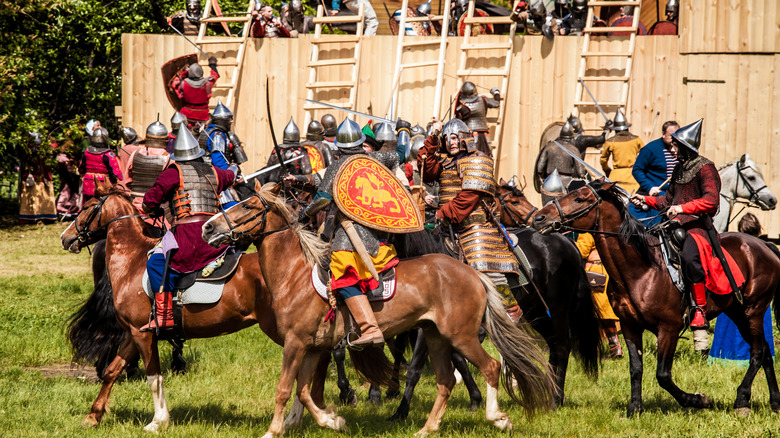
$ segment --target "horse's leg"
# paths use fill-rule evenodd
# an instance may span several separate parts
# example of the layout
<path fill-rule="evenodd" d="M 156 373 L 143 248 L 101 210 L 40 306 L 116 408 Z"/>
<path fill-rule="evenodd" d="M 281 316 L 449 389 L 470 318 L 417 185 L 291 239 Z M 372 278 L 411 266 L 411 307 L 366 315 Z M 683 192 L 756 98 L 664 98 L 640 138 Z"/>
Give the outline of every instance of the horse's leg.
<path fill-rule="evenodd" d="M 569 321 L 573 321 L 560 303 L 551 302 L 551 313 L 549 317 L 542 311 L 535 310 L 526 317 L 532 322 L 532 327 L 544 337 L 549 349 L 549 361 L 555 380 L 555 386 L 553 398 L 556 407 L 564 406 L 565 398 L 565 381 L 571 349 L 571 340 L 569 334 Z"/>
<path fill-rule="evenodd" d="M 335 411 L 331 409 L 321 409 L 314 401 L 311 394 L 310 389 L 311 380 L 316 371 L 319 360 L 319 352 L 306 352 L 301 363 L 297 378 L 297 396 L 301 403 L 307 408 L 318 425 L 338 431 L 343 430 L 346 424 L 345 419 L 337 415 Z"/>
<path fill-rule="evenodd" d="M 712 402 L 705 395 L 697 393 L 695 394 L 688 393 L 682 390 L 673 382 L 672 371 L 674 356 L 678 339 L 678 327 L 659 327 L 657 338 L 658 351 L 657 356 L 657 364 L 656 377 L 660 386 L 671 394 L 682 407 L 707 408 L 712 408 Z"/>
<path fill-rule="evenodd" d="M 127 336 L 115 357 L 105 370 L 102 381 L 102 385 L 98 395 L 91 408 L 91 410 L 87 417 L 83 420 L 82 425 L 86 427 L 90 427 L 95 426 L 100 423 L 105 412 L 108 401 L 113 384 L 118 380 L 129 361 L 137 360 L 138 350 L 131 336 Z"/>
<path fill-rule="evenodd" d="M 394 373 L 392 379 L 391 379 L 395 387 L 388 388 L 386 392 L 386 399 L 392 399 L 396 398 L 401 395 L 400 390 L 400 384 L 399 377 L 402 365 L 406 364 L 404 356 L 405 348 L 409 341 L 409 332 L 407 331 L 393 338 L 388 345 L 390 348 L 390 352 L 394 359 Z"/>
<path fill-rule="evenodd" d="M 457 351 L 453 350 L 451 359 L 455 367 L 461 375 L 470 397 L 470 403 L 469 410 L 474 411 L 480 408 L 482 404 L 482 395 L 469 369 L 467 360 Z"/>
<path fill-rule="evenodd" d="M 766 376 L 770 397 L 770 406 L 773 412 L 780 412 L 780 389 L 778 388 L 778 384 L 774 367 L 774 363 L 768 343 L 764 339 L 763 348 L 763 361 L 762 366 Z"/>
<path fill-rule="evenodd" d="M 728 315 L 736 325 L 744 340 L 751 345 L 749 364 L 748 368 L 744 377 L 737 389 L 737 394 L 734 406 L 735 411 L 742 416 L 747 416 L 750 411 L 750 403 L 752 392 L 752 385 L 760 367 L 764 367 L 768 382 L 770 391 L 770 402 L 772 395 L 772 386 L 774 382 L 775 391 L 777 391 L 777 383 L 774 374 L 774 370 L 768 344 L 767 344 L 763 334 L 763 314 L 761 314 L 761 319 L 757 321 L 749 321 L 742 311 L 738 312 L 732 312 Z M 771 372 L 766 372 L 767 368 L 765 364 L 768 355 Z"/>
<path fill-rule="evenodd" d="M 343 347 L 335 349 L 332 353 L 334 361 L 336 365 L 337 373 L 337 385 L 340 390 L 339 400 L 345 405 L 356 406 L 357 402 L 356 392 L 350 387 L 350 383 L 346 375 L 344 364 L 346 355 L 346 348 Z"/>
<path fill-rule="evenodd" d="M 325 409 L 324 398 L 324 385 L 327 374 L 327 369 L 330 362 L 331 352 L 326 350 L 321 353 L 319 359 L 314 375 L 311 386 L 311 397 L 315 404 L 321 409 Z M 290 412 L 285 419 L 284 425 L 286 430 L 297 427 L 303 419 L 304 407 L 299 398 L 295 396 Z"/>
<path fill-rule="evenodd" d="M 627 411 L 627 416 L 630 417 L 643 412 L 642 391 L 643 361 L 643 334 L 644 330 L 627 324 L 621 324 L 624 338 L 628 350 L 631 387 L 631 393 L 630 402 Z"/>
<path fill-rule="evenodd" d="M 392 421 L 406 419 L 409 411 L 411 399 L 416 385 L 420 378 L 425 361 L 428 355 L 428 349 L 421 329 L 417 329 L 418 334 L 416 340 L 412 358 L 406 372 L 406 380 L 404 393 L 400 403 L 396 411 L 387 421 Z"/>
<path fill-rule="evenodd" d="M 273 417 L 268 430 L 263 438 L 269 438 L 277 436 L 281 436 L 284 432 L 284 412 L 286 404 L 292 393 L 292 389 L 302 363 L 305 353 L 303 347 L 297 339 L 289 339 L 284 343 L 281 373 L 277 386 L 275 397 L 275 405 Z"/>
<path fill-rule="evenodd" d="M 158 343 L 153 337 L 151 333 L 141 333 L 137 336 L 143 339 L 143 342 L 147 344 L 141 348 L 141 352 L 144 362 L 147 378 L 152 395 L 155 413 L 153 419 L 144 429 L 145 431 L 156 433 L 167 428 L 170 420 L 167 404 L 164 394 L 163 383 L 159 358 Z"/>
<path fill-rule="evenodd" d="M 437 384 L 437 395 L 432 409 L 427 421 L 422 429 L 415 434 L 419 437 L 427 436 L 429 433 L 437 431 L 440 425 L 451 391 L 455 384 L 454 372 L 451 360 L 452 347 L 435 328 L 424 328 L 426 342 L 428 347 L 431 364 L 435 373 Z"/>
<path fill-rule="evenodd" d="M 373 405 L 378 406 L 382 404 L 381 395 L 381 388 L 373 384 L 371 384 L 369 388 L 368 396 L 367 401 Z"/>
<path fill-rule="evenodd" d="M 186 371 L 186 366 L 187 362 L 184 357 L 183 350 L 183 346 L 173 346 L 172 353 L 171 365 L 171 369 L 174 373 L 179 374 L 184 374 Z"/>

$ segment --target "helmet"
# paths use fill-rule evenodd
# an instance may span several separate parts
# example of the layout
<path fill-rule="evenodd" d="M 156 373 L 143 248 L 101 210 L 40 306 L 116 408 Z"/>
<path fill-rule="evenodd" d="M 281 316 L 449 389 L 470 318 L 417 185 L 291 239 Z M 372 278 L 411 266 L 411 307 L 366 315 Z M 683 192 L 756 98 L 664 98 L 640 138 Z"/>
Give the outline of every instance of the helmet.
<path fill-rule="evenodd" d="M 139 139 L 136 132 L 133 128 L 129 127 L 123 127 L 121 130 L 121 136 L 123 141 L 126 145 L 134 142 Z"/>
<path fill-rule="evenodd" d="M 665 12 L 668 16 L 668 14 L 672 14 L 671 20 L 673 20 L 678 17 L 679 9 L 679 4 L 678 0 L 669 0 L 666 4 L 665 8 Z"/>
<path fill-rule="evenodd" d="M 412 161 L 416 160 L 420 150 L 424 144 L 425 138 L 421 136 L 413 138 L 410 149 L 409 159 L 406 161 Z"/>
<path fill-rule="evenodd" d="M 623 113 L 620 108 L 618 108 L 615 115 L 611 129 L 615 131 L 623 131 L 627 130 L 632 124 L 628 123 Z"/>
<path fill-rule="evenodd" d="M 423 127 L 418 124 L 413 127 L 412 127 L 410 131 L 411 137 L 414 137 L 420 135 L 426 136 L 426 131 Z"/>
<path fill-rule="evenodd" d="M 307 140 L 315 140 L 315 141 L 323 139 L 323 134 L 324 130 L 321 123 L 318 121 L 314 120 L 309 123 L 307 130 L 306 137 Z"/>
<path fill-rule="evenodd" d="M 366 135 L 363 133 L 359 124 L 347 118 L 345 118 L 343 122 L 338 126 L 335 143 L 339 149 L 349 149 L 360 145 L 366 140 Z"/>
<path fill-rule="evenodd" d="M 571 115 L 570 115 L 567 121 L 570 124 L 574 134 L 581 134 L 583 131 L 582 123 L 578 117 Z"/>
<path fill-rule="evenodd" d="M 196 63 L 194 63 L 189 66 L 188 71 L 187 77 L 192 80 L 197 80 L 202 78 L 203 76 L 203 67 Z"/>
<path fill-rule="evenodd" d="M 145 144 L 148 146 L 157 147 L 167 147 L 167 142 L 168 130 L 161 122 L 155 121 L 147 127 L 146 132 Z"/>
<path fill-rule="evenodd" d="M 573 139 L 573 128 L 569 121 L 567 120 L 562 127 L 559 136 L 560 139 Z"/>
<path fill-rule="evenodd" d="M 302 9 L 302 4 L 301 0 L 292 0 L 290 3 L 291 9 L 295 11 L 300 12 Z"/>
<path fill-rule="evenodd" d="M 625 6 L 621 6 L 621 11 L 624 15 L 628 16 L 633 15 L 634 11 L 634 6 L 628 5 L 623 5 Z"/>
<path fill-rule="evenodd" d="M 478 96 L 476 87 L 474 83 L 469 81 L 463 82 L 460 92 L 460 99 L 465 102 L 473 102 L 477 100 L 479 96 Z"/>
<path fill-rule="evenodd" d="M 291 117 L 283 132 L 283 144 L 296 144 L 300 142 L 300 132 L 298 126 L 294 122 L 292 117 Z"/>
<path fill-rule="evenodd" d="M 201 10 L 201 5 L 200 0 L 187 0 L 186 4 L 186 8 L 187 12 L 191 15 L 199 15 L 199 14 Z"/>
<path fill-rule="evenodd" d="M 553 196 L 557 197 L 566 194 L 566 190 L 563 185 L 561 178 L 557 169 L 554 169 L 552 173 L 545 179 L 541 187 L 541 193 L 549 196 Z"/>
<path fill-rule="evenodd" d="M 555 0 L 555 4 L 557 5 L 564 6 L 568 6 L 568 0 Z"/>
<path fill-rule="evenodd" d="M 576 12 L 581 12 L 587 9 L 587 0 L 573 0 L 572 5 L 572 10 Z"/>
<path fill-rule="evenodd" d="M 464 8 L 464 9 L 468 7 L 469 1 L 470 0 L 457 0 L 457 3 L 459 7 Z"/>
<path fill-rule="evenodd" d="M 199 158 L 204 155 L 205 151 L 200 147 L 197 141 L 188 129 L 180 130 L 180 131 L 174 144 L 174 150 L 173 154 L 176 161 L 190 161 Z"/>
<path fill-rule="evenodd" d="M 380 123 L 376 125 L 375 134 L 377 135 L 375 136 L 376 140 L 381 141 L 397 141 L 397 136 L 395 132 L 389 123 Z"/>
<path fill-rule="evenodd" d="M 432 8 L 431 4 L 431 0 L 428 1 L 420 4 L 416 9 L 417 12 L 422 16 L 426 16 L 431 13 Z"/>
<path fill-rule="evenodd" d="M 323 135 L 327 137 L 335 136 L 337 133 L 337 122 L 335 118 L 332 114 L 325 114 L 321 119 L 321 123 L 324 130 Z"/>
<path fill-rule="evenodd" d="M 213 123 L 226 129 L 227 129 L 233 120 L 233 113 L 218 99 L 218 103 L 213 112 L 211 116 Z"/>
<path fill-rule="evenodd" d="M 178 111 L 176 111 L 172 117 L 171 120 L 172 127 L 172 131 L 178 131 L 182 123 L 186 122 L 186 118 L 183 114 Z"/>
<path fill-rule="evenodd" d="M 678 129 L 675 133 L 671 134 L 673 139 L 698 154 L 701 141 L 701 129 L 703 121 L 703 118 L 698 121 Z"/>
<path fill-rule="evenodd" d="M 108 146 L 109 139 L 107 130 L 104 128 L 98 128 L 100 129 L 95 129 L 90 137 L 90 145 L 96 148 L 107 148 Z"/>
<path fill-rule="evenodd" d="M 442 134 L 448 139 L 450 135 L 455 134 L 460 138 L 467 138 L 471 136 L 470 131 L 466 123 L 459 119 L 453 118 L 443 126 L 442 130 Z"/>
<path fill-rule="evenodd" d="M 201 5 L 200 0 L 187 0 L 187 6 L 195 6 L 199 8 L 201 7 Z"/>

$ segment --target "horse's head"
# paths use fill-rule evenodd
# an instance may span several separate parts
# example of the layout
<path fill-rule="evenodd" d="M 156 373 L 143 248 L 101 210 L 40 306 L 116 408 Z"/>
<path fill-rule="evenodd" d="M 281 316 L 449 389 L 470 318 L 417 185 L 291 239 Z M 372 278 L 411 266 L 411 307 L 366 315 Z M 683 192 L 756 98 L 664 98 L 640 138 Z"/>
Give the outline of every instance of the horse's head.
<path fill-rule="evenodd" d="M 215 215 L 204 224 L 202 230 L 202 238 L 211 245 L 217 247 L 226 243 L 242 241 L 254 242 L 259 238 L 292 222 L 292 217 L 283 200 L 279 195 L 281 188 L 281 184 L 272 185 L 268 184 L 264 188 L 256 181 L 254 194 L 222 213 Z"/>
<path fill-rule="evenodd" d="M 734 188 L 732 196 L 745 199 L 757 205 L 763 210 L 774 210 L 777 204 L 777 199 L 768 188 L 758 167 L 748 154 L 744 154 L 736 163 L 737 175 L 736 173 L 734 182 L 730 182 Z M 724 188 L 728 189 L 727 182 L 723 182 Z"/>
<path fill-rule="evenodd" d="M 107 225 L 119 217 L 134 215 L 137 211 L 125 194 L 120 191 L 112 191 L 107 194 L 91 199 L 83 206 L 82 210 L 73 222 L 61 235 L 62 248 L 78 254 L 82 248 L 92 244 L 107 237 Z"/>
<path fill-rule="evenodd" d="M 525 196 L 523 191 L 524 187 L 516 184 L 511 184 L 502 179 L 499 180 L 498 198 L 501 209 L 501 216 L 502 224 L 508 227 L 516 227 L 528 224 L 533 216 L 538 210 Z"/>
<path fill-rule="evenodd" d="M 605 183 L 603 177 L 550 202 L 536 213 L 532 222 L 533 227 L 541 233 L 546 234 L 559 230 L 565 226 L 582 229 L 594 230 L 598 225 L 600 211 L 598 207 L 602 199 L 598 194 L 598 190 L 609 190 L 614 183 Z"/>

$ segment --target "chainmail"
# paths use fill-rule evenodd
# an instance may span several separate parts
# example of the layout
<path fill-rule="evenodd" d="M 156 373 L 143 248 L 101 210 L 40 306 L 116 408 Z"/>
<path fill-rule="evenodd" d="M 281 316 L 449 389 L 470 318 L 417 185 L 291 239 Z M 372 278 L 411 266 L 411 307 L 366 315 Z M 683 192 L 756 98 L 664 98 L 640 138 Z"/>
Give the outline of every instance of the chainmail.
<path fill-rule="evenodd" d="M 677 184 L 686 184 L 693 180 L 698 174 L 702 167 L 708 164 L 713 164 L 709 159 L 699 155 L 685 162 L 678 162 L 673 171 L 672 180 Z"/>

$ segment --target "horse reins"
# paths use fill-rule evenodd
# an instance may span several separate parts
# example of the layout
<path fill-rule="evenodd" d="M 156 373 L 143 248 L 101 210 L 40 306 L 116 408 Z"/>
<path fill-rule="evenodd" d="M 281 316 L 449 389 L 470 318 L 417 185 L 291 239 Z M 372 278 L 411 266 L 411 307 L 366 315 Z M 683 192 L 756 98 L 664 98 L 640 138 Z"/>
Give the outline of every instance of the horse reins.
<path fill-rule="evenodd" d="M 528 222 L 530 219 L 538 209 L 537 207 L 533 206 L 529 213 L 524 218 L 520 218 L 520 215 L 511 209 L 509 207 L 505 201 L 505 198 L 513 192 L 508 192 L 504 194 L 497 197 L 501 206 L 504 211 L 508 212 L 508 216 L 512 219 L 513 225 L 518 226 L 527 226 Z"/>
<path fill-rule="evenodd" d="M 263 210 L 234 225 L 228 218 L 226 213 L 223 209 L 222 215 L 228 225 L 229 231 L 229 238 L 234 242 L 239 241 L 241 238 L 248 237 L 258 241 L 268 235 L 283 231 L 288 229 L 293 225 L 289 223 L 285 226 L 271 231 L 264 231 L 269 205 L 258 193 L 254 193 L 251 197 L 257 197 L 263 205 Z M 248 229 L 244 231 L 236 231 L 236 228 L 245 225 L 258 218 L 258 217 L 262 218 Z M 250 234 L 251 231 L 259 226 L 261 226 L 261 232 L 258 234 Z"/>
<path fill-rule="evenodd" d="M 101 197 L 100 197 L 98 202 L 90 211 L 85 221 L 83 228 L 79 227 L 78 219 L 81 215 L 80 213 L 74 221 L 74 225 L 78 234 L 77 238 L 79 242 L 83 244 L 96 234 L 107 227 L 114 222 L 130 218 L 148 218 L 150 215 L 140 214 L 136 214 L 126 215 L 114 218 L 101 225 L 100 223 L 102 216 L 102 208 L 107 198 L 112 194 L 110 193 Z M 90 226 L 97 216 L 98 227 L 93 230 L 89 230 Z"/>
<path fill-rule="evenodd" d="M 738 215 L 748 207 L 761 208 L 754 200 L 754 198 L 758 201 L 759 197 L 758 193 L 767 187 L 766 183 L 757 189 L 755 189 L 751 186 L 742 172 L 743 170 L 751 168 L 751 166 L 740 166 L 739 163 L 735 163 L 737 170 L 737 174 L 739 178 L 735 179 L 734 191 L 732 196 L 727 197 L 720 192 L 720 196 L 728 199 L 729 203 L 729 218 L 727 224 L 727 228 Z M 736 195 L 740 181 L 742 181 L 747 188 L 750 194 L 747 202 L 743 201 L 737 200 Z M 734 208 L 734 204 L 743 204 L 742 208 L 735 214 L 731 217 L 731 212 Z"/>

